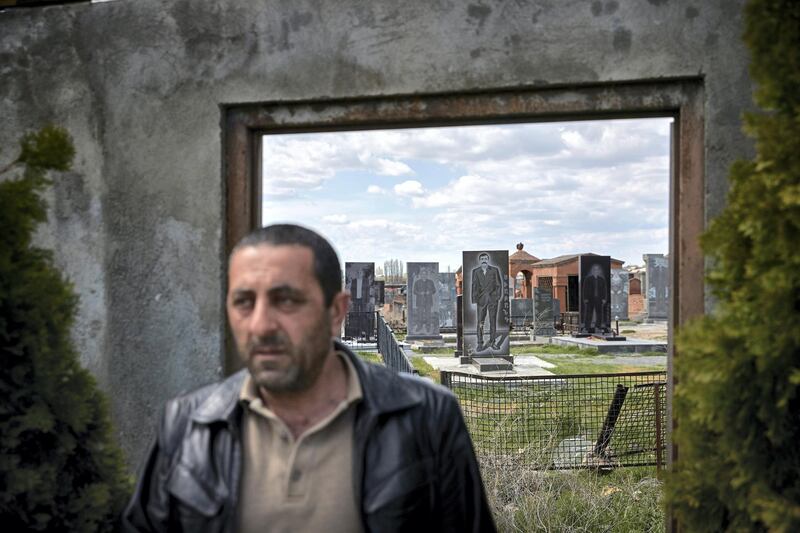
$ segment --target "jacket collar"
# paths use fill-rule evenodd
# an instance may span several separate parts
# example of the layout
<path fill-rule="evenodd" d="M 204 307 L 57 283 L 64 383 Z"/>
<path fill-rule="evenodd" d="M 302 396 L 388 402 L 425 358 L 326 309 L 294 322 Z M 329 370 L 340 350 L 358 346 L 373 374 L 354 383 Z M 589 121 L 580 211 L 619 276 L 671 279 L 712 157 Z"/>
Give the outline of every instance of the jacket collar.
<path fill-rule="evenodd" d="M 368 364 L 363 361 L 339 341 L 335 341 L 335 347 L 347 355 L 353 363 L 360 379 L 364 398 L 365 407 L 378 415 L 404 410 L 418 404 L 423 401 L 422 389 L 418 387 L 411 387 L 406 379 L 394 371 L 382 366 Z"/>
<path fill-rule="evenodd" d="M 335 349 L 343 352 L 352 362 L 358 375 L 362 389 L 364 406 L 378 415 L 406 409 L 419 403 L 423 400 L 421 390 L 417 387 L 409 387 L 405 379 L 390 370 L 366 364 L 349 349 L 338 340 L 334 341 Z M 207 424 L 215 422 L 230 422 L 240 409 L 239 394 L 248 371 L 245 367 L 233 374 L 213 387 L 210 393 L 198 406 L 192 414 L 192 420 Z"/>

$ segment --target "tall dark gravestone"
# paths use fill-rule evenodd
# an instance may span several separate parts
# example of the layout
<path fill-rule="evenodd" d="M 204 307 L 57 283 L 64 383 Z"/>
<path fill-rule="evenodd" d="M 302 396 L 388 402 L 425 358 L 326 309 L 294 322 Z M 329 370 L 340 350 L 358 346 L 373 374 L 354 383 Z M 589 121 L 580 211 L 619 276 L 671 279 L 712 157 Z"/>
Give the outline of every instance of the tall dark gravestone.
<path fill-rule="evenodd" d="M 466 251 L 462 252 L 463 278 L 463 323 L 464 355 L 470 357 L 491 357 L 509 354 L 510 307 L 509 303 L 508 250 L 494 251 Z"/>
<path fill-rule="evenodd" d="M 521 330 L 533 323 L 534 317 L 533 300 L 528 298 L 512 298 L 510 301 L 511 322 L 515 330 Z"/>
<path fill-rule="evenodd" d="M 439 333 L 439 306 L 438 263 L 422 263 L 410 262 L 406 264 L 407 270 L 407 292 L 408 323 L 406 340 L 442 339 Z"/>
<path fill-rule="evenodd" d="M 375 281 L 373 285 L 374 289 L 375 301 L 375 306 L 383 306 L 385 302 L 385 281 L 381 280 L 379 281 Z"/>
<path fill-rule="evenodd" d="M 374 333 L 376 290 L 374 281 L 374 263 L 358 262 L 345 262 L 345 288 L 352 296 L 345 323 L 345 337 L 370 340 Z"/>
<path fill-rule="evenodd" d="M 451 333 L 456 329 L 457 316 L 456 303 L 456 282 L 455 273 L 438 273 L 439 314 L 439 323 L 440 331 L 445 330 Z"/>
<path fill-rule="evenodd" d="M 581 334 L 603 334 L 611 331 L 610 273 L 610 256 L 582 255 L 579 258 L 579 288 L 580 292 L 579 303 Z"/>
<path fill-rule="evenodd" d="M 533 293 L 534 293 L 533 306 L 534 319 L 533 323 L 535 335 L 550 336 L 555 336 L 553 308 L 553 302 L 552 289 L 546 288 L 535 287 Z"/>
<path fill-rule="evenodd" d="M 461 357 L 464 355 L 463 346 L 463 295 L 456 295 L 456 332 L 457 336 L 455 357 Z"/>
<path fill-rule="evenodd" d="M 629 280 L 629 272 L 623 269 L 612 269 L 610 286 L 611 292 L 611 319 L 616 321 L 617 317 L 621 320 L 628 320 L 628 314 Z"/>
<path fill-rule="evenodd" d="M 667 319 L 669 311 L 669 259 L 663 254 L 644 254 L 643 257 L 646 268 L 646 294 L 648 318 L 655 319 Z"/>

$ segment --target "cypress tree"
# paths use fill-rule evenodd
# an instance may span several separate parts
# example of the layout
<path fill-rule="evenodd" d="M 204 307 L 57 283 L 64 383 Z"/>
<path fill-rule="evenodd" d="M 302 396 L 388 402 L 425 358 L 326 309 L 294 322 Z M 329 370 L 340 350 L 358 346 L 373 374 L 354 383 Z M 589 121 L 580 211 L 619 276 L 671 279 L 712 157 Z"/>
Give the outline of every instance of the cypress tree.
<path fill-rule="evenodd" d="M 674 409 L 679 424 L 674 436 L 679 454 L 676 470 L 667 480 L 667 500 L 685 531 L 800 531 L 800 296 L 800 4 L 794 0 L 750 0 L 745 9 L 745 41 L 751 52 L 751 73 L 757 84 L 755 101 L 762 111 L 745 116 L 745 131 L 755 139 L 757 156 L 751 161 L 738 161 L 731 167 L 729 199 L 723 212 L 715 219 L 702 239 L 703 249 L 712 260 L 707 282 L 717 301 L 713 315 L 698 320 L 678 333 Z"/>
<path fill-rule="evenodd" d="M 88 371 L 81 367 L 70 336 L 77 300 L 71 285 L 54 266 L 51 252 L 32 245 L 32 236 L 38 225 L 47 219 L 47 205 L 40 195 L 50 183 L 47 172 L 69 170 L 74 156 L 74 148 L 66 130 L 49 125 L 38 132 L 23 135 L 19 156 L 1 172 L 6 175 L 0 186 L 0 521 L 5 531 L 101 531 L 112 530 L 130 489 L 130 482 L 120 449 L 113 440 L 106 400 Z"/>

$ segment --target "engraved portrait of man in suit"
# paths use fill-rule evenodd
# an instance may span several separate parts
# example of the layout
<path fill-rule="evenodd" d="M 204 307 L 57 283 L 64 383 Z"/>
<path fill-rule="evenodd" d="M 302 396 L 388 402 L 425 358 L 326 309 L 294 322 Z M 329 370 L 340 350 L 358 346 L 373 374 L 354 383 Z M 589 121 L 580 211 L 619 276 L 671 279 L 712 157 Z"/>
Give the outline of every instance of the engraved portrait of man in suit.
<path fill-rule="evenodd" d="M 471 280 L 470 303 L 477 306 L 477 350 L 481 351 L 490 345 L 494 350 L 500 349 L 496 342 L 497 311 L 503 294 L 503 283 L 500 271 L 497 267 L 489 264 L 490 255 L 484 251 L 478 257 L 479 265 L 472 270 Z M 485 343 L 484 330 L 487 319 L 489 324 L 489 339 Z"/>

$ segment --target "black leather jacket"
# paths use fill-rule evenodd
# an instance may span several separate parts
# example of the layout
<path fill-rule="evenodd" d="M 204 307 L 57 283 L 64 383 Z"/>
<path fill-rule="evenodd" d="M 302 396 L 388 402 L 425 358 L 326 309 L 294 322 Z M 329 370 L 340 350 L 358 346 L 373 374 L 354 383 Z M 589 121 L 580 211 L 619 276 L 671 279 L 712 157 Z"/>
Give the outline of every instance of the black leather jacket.
<path fill-rule="evenodd" d="M 341 345 L 337 345 L 354 363 L 362 386 L 363 398 L 358 404 L 354 432 L 353 490 L 359 497 L 363 528 L 369 532 L 430 531 L 453 532 L 491 532 L 495 530 L 472 445 L 455 397 L 445 389 L 414 376 L 395 373 L 381 366 L 366 364 Z M 168 401 L 158 432 L 139 477 L 135 492 L 122 518 L 124 529 L 128 531 L 234 531 L 241 464 L 240 422 L 242 410 L 238 397 L 247 370 L 243 370 L 218 383 Z"/>

